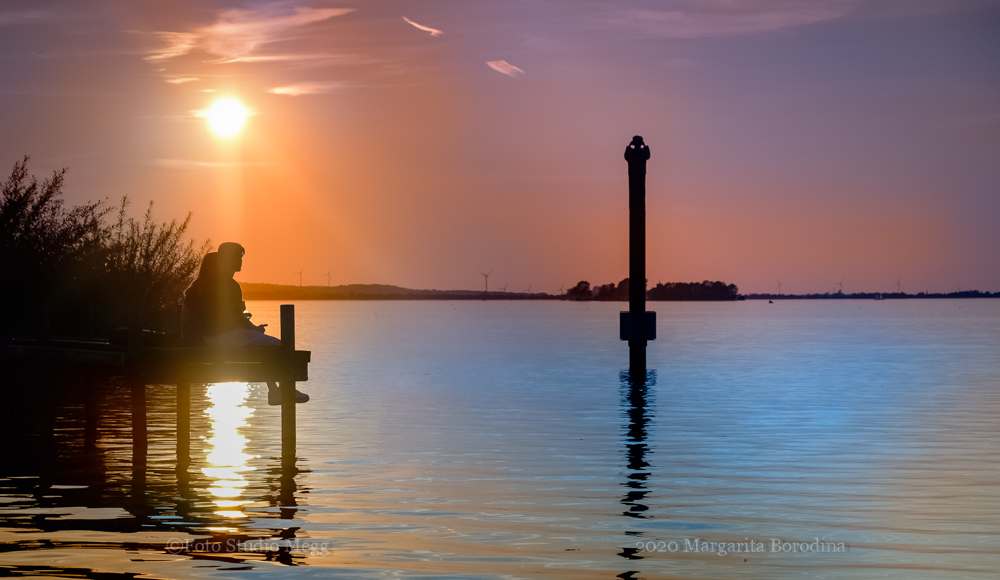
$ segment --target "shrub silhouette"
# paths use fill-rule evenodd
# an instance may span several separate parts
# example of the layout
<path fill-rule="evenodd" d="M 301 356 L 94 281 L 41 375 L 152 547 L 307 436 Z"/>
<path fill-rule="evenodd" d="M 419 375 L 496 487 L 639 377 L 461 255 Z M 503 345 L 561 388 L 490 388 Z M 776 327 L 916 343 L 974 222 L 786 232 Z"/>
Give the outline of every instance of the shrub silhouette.
<path fill-rule="evenodd" d="M 202 255 L 209 249 L 207 241 L 199 247 L 185 238 L 190 220 L 190 214 L 181 222 L 158 223 L 153 219 L 152 202 L 141 220 L 127 216 L 128 199 L 124 197 L 117 209 L 100 201 L 67 208 L 61 194 L 67 170 L 54 171 L 51 177 L 40 182 L 27 171 L 29 156 L 15 163 L 10 175 L 0 188 L 0 268 L 4 281 L 0 286 L 0 298 L 7 307 L 7 314 L 0 318 L 0 333 L 12 335 L 37 332 L 46 312 L 53 333 L 66 334 L 98 333 L 106 335 L 112 327 L 126 324 L 130 315 L 141 317 L 149 328 L 168 328 L 174 308 L 197 269 Z M 106 217 L 114 212 L 117 218 L 109 222 Z"/>

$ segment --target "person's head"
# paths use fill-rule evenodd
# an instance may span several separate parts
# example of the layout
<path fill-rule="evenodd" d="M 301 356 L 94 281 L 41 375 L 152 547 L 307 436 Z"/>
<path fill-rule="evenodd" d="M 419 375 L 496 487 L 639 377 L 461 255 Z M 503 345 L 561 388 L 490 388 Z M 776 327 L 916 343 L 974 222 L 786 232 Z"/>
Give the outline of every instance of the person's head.
<path fill-rule="evenodd" d="M 219 261 L 217 252 L 210 252 L 203 257 L 197 277 L 185 292 L 186 297 L 202 291 L 206 288 L 213 287 L 217 282 L 220 275 L 219 270 Z"/>
<path fill-rule="evenodd" d="M 233 242 L 225 242 L 219 245 L 218 253 L 220 269 L 227 274 L 231 274 L 241 271 L 242 265 L 242 259 L 245 252 L 244 248 L 240 244 Z"/>
<path fill-rule="evenodd" d="M 209 252 L 203 257 L 198 275 L 198 279 L 207 279 L 218 275 L 219 267 L 219 255 L 215 252 Z"/>

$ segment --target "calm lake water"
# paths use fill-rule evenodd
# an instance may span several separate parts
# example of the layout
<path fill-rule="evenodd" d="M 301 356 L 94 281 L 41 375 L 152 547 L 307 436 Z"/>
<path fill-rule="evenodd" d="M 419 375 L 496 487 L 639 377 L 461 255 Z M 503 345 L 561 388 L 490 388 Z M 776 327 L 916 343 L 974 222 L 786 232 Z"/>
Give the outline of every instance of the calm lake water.
<path fill-rule="evenodd" d="M 298 385 L 313 398 L 298 410 L 298 473 L 291 477 L 280 470 L 280 410 L 267 404 L 263 385 L 225 384 L 192 387 L 192 465 L 186 471 L 175 468 L 173 387 L 148 387 L 149 443 L 146 468 L 134 469 L 127 389 L 111 384 L 100 393 L 101 422 L 87 435 L 79 386 L 52 387 L 54 403 L 17 424 L 0 468 L 0 576 L 99 578 L 331 578 L 755 578 L 995 579 L 1000 560 L 1000 300 L 962 300 L 657 303 L 659 339 L 650 346 L 646 386 L 627 381 L 627 348 L 618 341 L 618 304 L 526 302 L 298 302 L 297 347 L 313 351 L 309 381 Z M 251 302 L 254 319 L 278 330 L 278 302 Z"/>

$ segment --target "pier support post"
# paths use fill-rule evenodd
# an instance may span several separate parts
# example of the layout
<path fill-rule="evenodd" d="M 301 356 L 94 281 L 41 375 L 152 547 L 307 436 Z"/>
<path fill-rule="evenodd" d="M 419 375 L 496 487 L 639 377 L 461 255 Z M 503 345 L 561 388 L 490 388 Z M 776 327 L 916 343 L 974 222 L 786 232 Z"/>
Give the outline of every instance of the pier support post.
<path fill-rule="evenodd" d="M 132 424 L 133 454 L 133 471 L 141 470 L 144 476 L 145 470 L 148 440 L 147 436 L 147 414 L 146 405 L 145 382 L 139 370 L 135 367 L 126 370 L 126 383 L 130 389 Z M 142 351 L 142 317 L 140 308 L 132 305 L 128 310 L 128 350 L 132 365 L 137 365 Z"/>
<path fill-rule="evenodd" d="M 134 377 L 128 380 L 130 389 L 132 424 L 133 454 L 133 470 L 145 469 L 148 442 L 147 433 L 146 399 L 145 386 L 142 380 Z"/>
<path fill-rule="evenodd" d="M 84 408 L 85 416 L 84 439 L 84 447 L 86 452 L 90 452 L 95 450 L 98 433 L 99 417 L 99 405 L 97 380 L 93 377 L 86 377 L 83 384 L 84 388 Z"/>
<path fill-rule="evenodd" d="M 51 316 L 49 303 L 45 301 L 42 305 L 40 314 L 39 335 L 41 342 L 45 343 L 49 342 L 51 330 Z"/>
<path fill-rule="evenodd" d="M 177 455 L 177 465 L 178 469 L 186 469 L 190 463 L 190 383 L 184 382 L 178 382 L 176 389 L 176 433 Z"/>
<path fill-rule="evenodd" d="M 296 384 L 294 378 L 293 364 L 295 348 L 295 332 L 294 305 L 280 305 L 281 329 L 281 344 L 287 364 L 284 371 L 284 380 L 280 381 L 282 447 L 282 466 L 286 471 L 294 469 L 296 456 Z"/>

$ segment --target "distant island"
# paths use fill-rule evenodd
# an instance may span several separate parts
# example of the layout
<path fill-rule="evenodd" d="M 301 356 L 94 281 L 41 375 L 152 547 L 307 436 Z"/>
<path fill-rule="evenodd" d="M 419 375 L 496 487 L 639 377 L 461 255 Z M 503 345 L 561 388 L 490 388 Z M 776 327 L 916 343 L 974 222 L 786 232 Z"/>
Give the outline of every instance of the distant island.
<path fill-rule="evenodd" d="M 423 290 L 383 284 L 355 284 L 332 286 L 300 286 L 241 282 L 245 299 L 250 300 L 556 300 L 579 301 L 628 301 L 628 278 L 616 284 L 612 283 L 592 287 L 588 282 L 582 281 L 560 294 L 541 292 L 519 292 L 468 290 Z M 806 294 L 781 294 L 759 293 L 740 295 L 737 286 L 718 281 L 705 281 L 698 283 L 658 283 L 647 291 L 647 301 L 726 301 L 749 300 L 825 300 L 829 299 L 858 300 L 962 298 L 1000 298 L 1000 292 L 992 293 L 973 290 L 944 293 L 924 293 L 910 294 L 903 292 L 879 293 L 874 292 Z"/>
<path fill-rule="evenodd" d="M 532 300 L 559 299 L 561 296 L 544 293 L 525 293 L 492 291 L 488 292 L 468 290 L 420 290 L 382 284 L 354 284 L 334 286 L 302 286 L 256 283 L 241 283 L 245 299 L 252 300 L 483 300 Z"/>
<path fill-rule="evenodd" d="M 544 292 L 522 292 L 459 290 L 420 290 L 382 284 L 356 284 L 333 286 L 302 286 L 256 283 L 241 283 L 245 299 L 252 300 L 558 300 L 581 301 L 628 301 L 628 278 L 617 284 L 612 283 L 593 287 L 586 281 L 582 281 L 562 294 L 551 294 Z M 705 281 L 700 283 L 674 283 L 658 284 L 646 292 L 649 301 L 728 301 L 740 299 L 737 286 L 720 282 Z"/>

